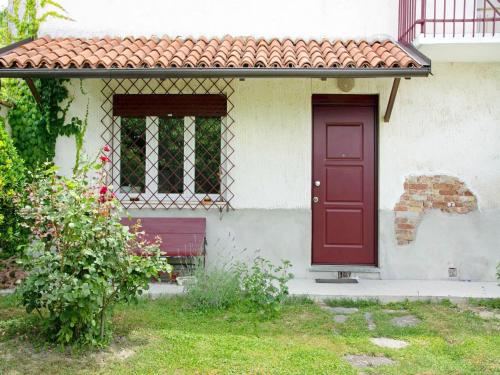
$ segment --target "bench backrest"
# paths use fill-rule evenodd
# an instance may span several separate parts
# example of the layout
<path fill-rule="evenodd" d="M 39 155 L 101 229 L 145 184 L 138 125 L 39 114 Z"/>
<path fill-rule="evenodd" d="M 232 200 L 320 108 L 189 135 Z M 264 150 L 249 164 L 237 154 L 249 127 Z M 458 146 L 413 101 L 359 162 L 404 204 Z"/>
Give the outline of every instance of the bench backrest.
<path fill-rule="evenodd" d="M 200 256 L 204 255 L 204 249 L 206 234 L 206 218 L 183 218 L 137 217 L 132 219 L 122 218 L 121 223 L 130 227 L 140 220 L 143 231 L 147 240 L 154 241 L 156 237 L 160 237 L 162 241 L 160 248 L 163 253 L 170 257 L 177 257 Z"/>

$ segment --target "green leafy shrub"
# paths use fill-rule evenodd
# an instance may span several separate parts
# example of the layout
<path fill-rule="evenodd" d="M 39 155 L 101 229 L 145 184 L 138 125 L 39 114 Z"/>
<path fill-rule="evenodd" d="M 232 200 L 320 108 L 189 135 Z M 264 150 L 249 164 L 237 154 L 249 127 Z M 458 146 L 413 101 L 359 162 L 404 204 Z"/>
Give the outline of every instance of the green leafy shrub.
<path fill-rule="evenodd" d="M 19 214 L 15 196 L 23 190 L 25 182 L 25 170 L 23 160 L 19 157 L 15 148 L 9 136 L 5 130 L 3 121 L 0 117 L 0 258 L 7 258 L 16 254 L 18 245 L 26 243 L 27 233 L 21 226 L 22 219 Z"/>
<path fill-rule="evenodd" d="M 188 307 L 201 311 L 218 310 L 226 309 L 239 303 L 242 299 L 242 293 L 240 285 L 240 274 L 235 266 L 227 265 L 214 267 L 208 272 L 204 268 L 198 267 L 192 273 L 193 280 L 186 285 L 186 302 Z"/>
<path fill-rule="evenodd" d="M 245 298 L 252 308 L 265 315 L 274 315 L 280 311 L 289 293 L 287 283 L 294 277 L 289 271 L 291 264 L 289 261 L 282 261 L 281 265 L 276 266 L 270 261 L 261 257 L 256 257 L 251 267 L 243 267 L 242 272 L 242 285 Z"/>
<path fill-rule="evenodd" d="M 109 339 L 109 320 L 115 303 L 135 301 L 138 294 L 147 288 L 152 277 L 156 277 L 160 271 L 170 272 L 170 267 L 160 256 L 158 244 L 147 244 L 138 229 L 131 231 L 120 224 L 121 213 L 119 204 L 108 186 L 104 184 L 105 175 L 103 166 L 110 160 L 103 154 L 99 162 L 83 163 L 72 178 L 58 177 L 54 167 L 48 168 L 41 176 L 28 186 L 28 202 L 22 213 L 31 229 L 30 242 L 26 247 L 23 263 L 30 274 L 17 289 L 22 302 L 28 312 L 36 311 L 46 323 L 50 338 L 60 343 L 80 343 L 91 344 L 102 343 Z M 139 251 L 150 256 L 135 255 Z M 96 172 L 96 177 L 88 177 L 92 173 Z"/>
<path fill-rule="evenodd" d="M 287 261 L 283 261 L 281 265 L 275 266 L 272 262 L 261 257 L 257 257 L 249 268 L 245 263 L 230 263 L 219 266 L 212 267 L 207 270 L 198 267 L 192 272 L 193 279 L 186 287 L 186 302 L 189 307 L 202 311 L 226 309 L 236 305 L 241 305 L 251 311 L 255 311 L 269 318 L 277 314 L 288 297 L 288 291 L 287 282 L 294 277 L 289 271 L 291 264 Z"/>

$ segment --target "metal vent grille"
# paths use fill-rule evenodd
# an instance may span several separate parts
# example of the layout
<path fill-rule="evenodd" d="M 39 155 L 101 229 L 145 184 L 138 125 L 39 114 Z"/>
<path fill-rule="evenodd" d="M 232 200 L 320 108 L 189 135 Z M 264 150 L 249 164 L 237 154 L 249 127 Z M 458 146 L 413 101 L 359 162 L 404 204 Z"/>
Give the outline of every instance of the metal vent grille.
<path fill-rule="evenodd" d="M 231 100 L 234 91 L 231 79 L 210 79 L 115 79 L 103 80 L 102 92 L 104 99 L 101 107 L 104 114 L 101 120 L 104 130 L 101 137 L 105 143 L 111 146 L 110 165 L 108 172 L 109 183 L 114 186 L 118 198 L 125 208 L 179 208 L 208 208 L 230 209 L 233 196 L 231 189 L 234 181 L 231 175 L 234 165 L 231 159 L 234 152 L 232 145 L 234 120 L 231 114 L 234 106 Z M 208 117 L 196 116 L 176 117 L 172 116 L 158 117 L 119 117 L 113 115 L 113 98 L 114 94 L 224 94 L 227 99 L 227 115 L 222 117 Z"/>

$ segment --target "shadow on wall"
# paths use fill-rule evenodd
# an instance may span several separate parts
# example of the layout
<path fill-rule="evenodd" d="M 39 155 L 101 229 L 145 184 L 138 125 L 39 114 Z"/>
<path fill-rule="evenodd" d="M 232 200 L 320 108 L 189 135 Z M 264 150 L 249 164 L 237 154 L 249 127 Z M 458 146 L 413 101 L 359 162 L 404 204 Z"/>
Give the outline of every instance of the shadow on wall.
<path fill-rule="evenodd" d="M 477 210 L 478 206 L 476 197 L 467 187 L 464 182 L 455 177 L 443 175 L 436 175 L 424 176 L 407 176 L 404 185 L 404 192 L 401 196 L 399 202 L 394 206 L 395 218 L 394 222 L 396 239 L 398 245 L 406 245 L 415 240 L 417 228 L 426 211 L 430 209 L 438 209 L 444 212 L 458 214 L 465 214 Z"/>

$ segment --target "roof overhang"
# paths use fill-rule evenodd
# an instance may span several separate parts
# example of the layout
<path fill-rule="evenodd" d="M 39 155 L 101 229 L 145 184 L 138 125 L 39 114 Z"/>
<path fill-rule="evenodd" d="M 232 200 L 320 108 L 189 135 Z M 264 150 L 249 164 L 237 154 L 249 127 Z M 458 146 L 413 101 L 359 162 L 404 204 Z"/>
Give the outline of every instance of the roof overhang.
<path fill-rule="evenodd" d="M 390 119 L 401 78 L 426 77 L 431 73 L 431 61 L 413 46 L 391 41 L 368 43 L 364 41 L 357 43 L 353 41 L 344 42 L 314 41 L 268 40 L 248 38 L 236 39 L 227 36 L 223 40 L 159 39 L 155 38 L 149 39 L 97 39 L 87 40 L 70 38 L 62 39 L 41 38 L 36 40 L 28 39 L 0 49 L 0 78 L 18 78 L 25 79 L 38 104 L 42 102 L 32 79 L 38 78 L 122 79 L 153 78 L 162 79 L 177 78 L 375 78 L 384 77 L 394 79 L 384 119 L 387 123 Z M 211 55 L 211 64 L 200 66 L 203 59 Z M 249 52 L 253 66 L 248 67 Z M 151 63 L 153 52 L 157 59 Z M 235 65 L 234 60 L 236 55 L 239 63 Z M 241 64 L 247 58 L 247 65 Z M 140 49 L 142 58 L 137 54 Z"/>
<path fill-rule="evenodd" d="M 63 38 L 56 39 L 45 37 L 35 40 L 27 39 L 0 49 L 0 77 L 23 78 L 200 78 L 240 78 L 261 77 L 320 78 L 425 77 L 431 73 L 431 61 L 412 46 L 388 40 L 369 43 L 365 41 L 317 41 L 240 38 L 207 39 L 131 38 L 109 38 L 93 39 Z"/>

